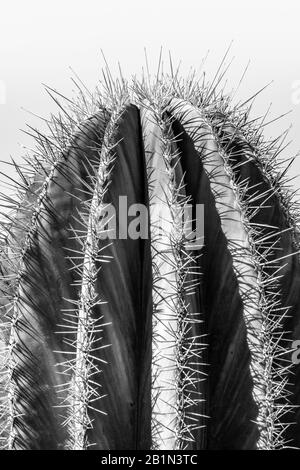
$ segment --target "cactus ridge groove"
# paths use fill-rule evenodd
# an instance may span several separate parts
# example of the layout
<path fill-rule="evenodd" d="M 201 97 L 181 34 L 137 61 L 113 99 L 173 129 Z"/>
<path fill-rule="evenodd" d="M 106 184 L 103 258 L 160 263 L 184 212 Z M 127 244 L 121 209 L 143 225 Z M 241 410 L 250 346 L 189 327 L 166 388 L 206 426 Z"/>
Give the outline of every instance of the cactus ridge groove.
<path fill-rule="evenodd" d="M 3 210 L 1 225 L 1 315 L 0 444 L 3 449 L 151 449 L 157 450 L 248 449 L 300 448 L 300 375 L 292 359 L 300 332 L 299 282 L 300 278 L 299 205 L 287 175 L 293 158 L 284 159 L 286 132 L 271 142 L 263 137 L 266 116 L 262 121 L 250 118 L 251 100 L 235 105 L 221 88 L 223 74 L 222 65 L 211 84 L 199 79 L 193 71 L 185 80 L 171 64 L 170 73 L 163 72 L 161 60 L 156 76 L 146 75 L 129 83 L 122 75 L 114 80 L 107 66 L 99 86 L 93 94 L 75 77 L 77 96 L 71 100 L 47 86 L 47 91 L 59 106 L 58 114 L 45 121 L 46 132 L 27 127 L 36 144 L 19 166 L 12 160 L 18 182 L 7 176 L 7 185 L 14 188 L 15 195 L 1 194 Z M 191 250 L 191 237 L 195 232 L 199 203 L 204 206 L 203 246 Z M 111 204 L 116 210 L 115 229 L 119 236 L 111 237 L 103 218 Z M 142 206 L 148 211 L 142 236 L 141 219 L 132 221 L 132 208 Z M 121 199 L 129 209 L 129 224 L 118 204 Z M 129 227 L 140 228 L 140 237 L 128 237 Z M 192 211 L 188 234 L 184 216 L 189 207 Z"/>

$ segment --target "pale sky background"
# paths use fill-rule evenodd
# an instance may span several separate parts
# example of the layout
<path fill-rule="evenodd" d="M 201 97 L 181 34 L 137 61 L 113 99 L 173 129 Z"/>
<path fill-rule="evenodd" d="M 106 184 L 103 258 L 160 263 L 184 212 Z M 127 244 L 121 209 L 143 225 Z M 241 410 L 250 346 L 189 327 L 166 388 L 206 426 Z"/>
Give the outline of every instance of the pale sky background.
<path fill-rule="evenodd" d="M 102 48 L 113 72 L 117 69 L 117 62 L 120 61 L 124 75 L 128 76 L 139 71 L 144 63 L 144 47 L 146 47 L 151 68 L 155 71 L 161 45 L 166 55 L 171 50 L 174 61 L 182 60 L 182 74 L 191 66 L 197 68 L 209 49 L 205 68 L 210 77 L 216 69 L 228 45 L 233 41 L 229 57 L 234 59 L 228 74 L 228 92 L 236 86 L 249 60 L 250 66 L 237 97 L 244 100 L 269 82 L 274 81 L 258 98 L 254 110 L 256 115 L 262 115 L 272 101 L 270 119 L 292 110 L 288 116 L 264 129 L 267 136 L 276 135 L 291 125 L 290 139 L 294 140 L 284 155 L 290 156 L 300 150 L 300 0 L 253 0 L 246 2 L 239 0 L 179 0 L 107 0 L 50 0 L 0 0 L 0 160 L 8 161 L 11 154 L 19 162 L 23 151 L 19 144 L 31 146 L 32 142 L 20 129 L 25 129 L 27 123 L 38 126 L 37 120 L 21 108 L 46 117 L 57 108 L 43 90 L 42 82 L 68 95 L 72 92 L 69 66 L 73 67 L 84 82 L 92 89 L 99 78 L 102 65 L 101 50 Z M 292 175 L 300 174 L 300 156 L 292 169 Z M 7 166 L 0 163 L 0 170 L 7 171 Z M 295 181 L 300 188 L 300 177 Z"/>

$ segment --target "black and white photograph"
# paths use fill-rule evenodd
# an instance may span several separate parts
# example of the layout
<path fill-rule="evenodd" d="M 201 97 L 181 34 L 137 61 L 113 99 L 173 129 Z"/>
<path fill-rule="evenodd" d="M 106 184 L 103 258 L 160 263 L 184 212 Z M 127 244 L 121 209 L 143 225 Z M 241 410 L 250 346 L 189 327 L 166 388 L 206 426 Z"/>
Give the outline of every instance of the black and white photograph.
<path fill-rule="evenodd" d="M 0 5 L 0 448 L 9 459 L 20 451 L 96 451 L 92 453 L 75 453 L 79 463 L 91 458 L 100 465 L 119 465 L 129 468 L 147 465 L 200 465 L 205 451 L 261 451 L 300 451 L 300 5 L 299 1 L 146 0 L 1 0 Z"/>

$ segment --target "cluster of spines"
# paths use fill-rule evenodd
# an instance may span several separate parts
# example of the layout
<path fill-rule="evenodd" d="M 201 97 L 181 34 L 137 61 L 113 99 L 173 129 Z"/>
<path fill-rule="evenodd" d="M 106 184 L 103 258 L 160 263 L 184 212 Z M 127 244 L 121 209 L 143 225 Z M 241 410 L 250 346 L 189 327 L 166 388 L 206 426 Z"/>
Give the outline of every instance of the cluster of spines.
<path fill-rule="evenodd" d="M 15 183 L 18 189 L 18 198 L 6 197 L 4 201 L 9 202 L 3 217 L 9 222 L 2 223 L 6 237 L 2 253 L 2 262 L 7 270 L 4 277 L 4 285 L 2 289 L 5 301 L 5 312 L 4 319 L 1 323 L 2 333 L 7 329 L 5 341 L 2 350 L 3 359 L 1 363 L 3 376 L 3 397 L 1 421 L 1 432 L 3 448 L 11 449 L 27 447 L 22 437 L 22 410 L 17 408 L 17 395 L 21 393 L 26 401 L 26 394 L 30 394 L 30 390 L 19 390 L 22 385 L 26 386 L 26 382 L 20 376 L 20 371 L 15 368 L 20 365 L 20 358 L 23 350 L 24 357 L 28 357 L 29 351 L 19 338 L 19 331 L 26 327 L 23 322 L 26 311 L 26 293 L 22 292 L 22 281 L 27 269 L 29 252 L 31 248 L 33 239 L 38 230 L 45 238 L 48 234 L 43 234 L 42 225 L 47 215 L 51 216 L 53 209 L 48 198 L 49 185 L 55 184 L 54 174 L 61 174 L 67 178 L 71 177 L 65 170 L 70 171 L 70 163 L 66 165 L 66 152 L 79 124 L 79 134 L 82 130 L 80 127 L 86 116 L 82 108 L 77 120 L 71 117 L 71 108 L 68 113 L 64 111 L 65 116 L 52 116 L 52 120 L 47 122 L 47 126 L 50 132 L 49 136 L 29 126 L 29 134 L 33 136 L 36 142 L 36 146 L 30 158 L 25 159 L 27 163 L 26 167 L 14 165 L 21 176 L 21 181 Z M 96 108 L 90 107 L 92 116 L 101 105 L 98 100 Z M 35 372 L 29 369 L 29 371 L 23 371 L 24 377 L 28 377 Z M 39 335 L 36 331 L 32 330 L 31 335 Z M 16 231 L 23 232 L 21 236 Z"/>
<path fill-rule="evenodd" d="M 279 235 L 277 230 L 270 234 L 268 244 L 262 233 L 260 224 L 251 223 L 252 217 L 256 210 L 255 205 L 257 196 L 253 199 L 247 197 L 248 182 L 237 182 L 234 177 L 232 169 L 229 163 L 229 156 L 224 150 L 220 152 L 224 160 L 224 167 L 230 175 L 231 180 L 240 208 L 249 244 L 251 258 L 256 275 L 257 289 L 258 294 L 259 328 L 255 328 L 253 332 L 259 339 L 258 350 L 252 351 L 252 365 L 256 359 L 259 364 L 259 368 L 253 367 L 253 381 L 258 390 L 256 398 L 259 410 L 257 421 L 260 432 L 260 437 L 256 447 L 260 449 L 272 449 L 281 448 L 286 444 L 281 436 L 285 426 L 282 419 L 288 407 L 287 392 L 288 368 L 284 368 L 280 362 L 282 351 L 280 343 L 284 337 L 284 331 L 282 327 L 282 322 L 287 312 L 287 308 L 280 308 L 280 286 L 278 280 L 280 273 L 280 267 L 271 275 L 267 272 L 269 261 L 270 252 L 274 251 L 274 246 Z M 268 195 L 261 195 L 261 206 L 265 206 L 264 197 L 268 200 Z M 243 299 L 245 308 L 248 300 L 246 295 Z M 278 399 L 285 401 L 277 405 Z"/>
<path fill-rule="evenodd" d="M 32 238 L 38 229 L 40 221 L 47 206 L 47 195 L 49 186 L 53 178 L 55 172 L 60 163 L 59 161 L 54 161 L 51 167 L 50 171 L 43 184 L 34 209 L 28 231 L 26 234 L 25 241 L 20 254 L 19 264 L 17 271 L 16 283 L 14 287 L 15 291 L 11 304 L 7 311 L 10 321 L 10 337 L 7 350 L 6 365 L 8 371 L 7 382 L 7 393 L 8 407 L 7 411 L 8 427 L 8 448 L 12 450 L 15 446 L 15 441 L 17 433 L 16 427 L 18 420 L 22 415 L 22 410 L 19 410 L 16 404 L 16 397 L 19 392 L 17 383 L 19 374 L 16 369 L 20 359 L 17 352 L 19 348 L 19 355 L 23 347 L 26 358 L 27 353 L 19 338 L 19 331 L 23 326 L 23 316 L 26 311 L 26 301 L 24 298 L 26 295 L 22 287 L 22 281 L 27 269 L 26 263 L 26 259 L 32 243 Z"/>
<path fill-rule="evenodd" d="M 267 272 L 270 262 L 270 252 L 274 251 L 274 246 L 281 233 L 276 227 L 268 227 L 272 232 L 269 236 L 269 242 L 266 247 L 266 237 L 261 236 L 261 226 L 252 223 L 251 218 L 257 209 L 253 205 L 254 201 L 247 197 L 248 181 L 243 182 L 235 180 L 229 160 L 230 156 L 222 146 L 219 137 L 209 123 L 209 131 L 218 145 L 218 153 L 223 158 L 224 172 L 229 178 L 230 184 L 227 189 L 233 192 L 245 235 L 246 247 L 232 239 L 228 240 L 243 299 L 245 320 L 248 331 L 248 338 L 252 359 L 251 364 L 254 386 L 253 393 L 259 409 L 257 421 L 260 432 L 260 437 L 257 444 L 258 448 L 282 448 L 288 443 L 284 441 L 283 435 L 287 425 L 281 419 L 291 408 L 288 401 L 288 377 L 292 364 L 285 366 L 280 362 L 283 352 L 281 341 L 285 339 L 285 333 L 282 324 L 289 308 L 280 306 L 280 266 L 271 275 Z M 183 119 L 186 126 L 195 126 L 193 140 L 196 146 L 200 143 L 199 150 L 201 156 L 201 150 L 209 136 L 201 136 L 198 143 L 196 135 L 198 131 L 196 122 L 186 114 Z M 223 181 L 220 185 L 220 193 L 212 186 L 216 201 L 220 206 L 224 205 L 224 192 L 226 188 Z M 220 214 L 221 220 L 227 218 L 226 211 L 230 214 L 235 211 L 234 207 L 226 206 Z M 251 264 L 253 280 L 248 279 L 249 285 L 245 283 L 247 270 Z M 213 166 L 211 172 L 208 163 L 206 171 L 209 171 L 209 179 L 213 182 L 215 178 Z M 260 194 L 259 198 L 263 200 L 259 206 L 264 206 L 264 198 L 268 201 L 268 195 Z"/>
<path fill-rule="evenodd" d="M 152 87 L 145 83 L 143 87 L 136 87 L 141 107 L 144 111 L 144 119 L 148 119 L 153 126 L 152 133 L 157 148 L 146 148 L 148 166 L 150 201 L 150 214 L 152 205 L 157 205 L 161 212 L 150 215 L 152 252 L 153 292 L 152 411 L 152 448 L 182 449 L 195 442 L 195 432 L 203 426 L 204 413 L 196 411 L 204 400 L 198 384 L 205 379 L 205 373 L 199 371 L 204 364 L 202 354 L 205 347 L 203 337 L 196 326 L 202 323 L 199 312 L 193 311 L 189 301 L 199 283 L 199 268 L 197 264 L 198 253 L 186 249 L 190 233 L 186 233 L 188 228 L 184 226 L 184 212 L 190 202 L 190 197 L 185 195 L 185 188 L 176 141 L 171 129 L 171 119 L 166 116 L 167 103 L 165 99 L 163 86 Z M 145 126 L 145 143 L 147 144 L 147 126 Z M 171 389 L 173 397 L 167 402 Z"/>
<path fill-rule="evenodd" d="M 110 177 L 113 170 L 115 158 L 114 150 L 117 144 L 115 136 L 121 118 L 128 100 L 124 84 L 107 90 L 107 99 L 106 122 L 104 135 L 99 135 L 100 139 L 97 149 L 99 159 L 88 169 L 90 180 L 88 189 L 91 196 L 82 206 L 80 213 L 76 215 L 80 222 L 80 229 L 72 230 L 72 235 L 80 242 L 81 250 L 70 254 L 69 258 L 78 274 L 78 280 L 75 285 L 79 290 L 79 300 L 68 300 L 75 306 L 64 312 L 65 322 L 61 326 L 67 330 L 60 333 L 72 335 L 72 339 L 68 340 L 67 344 L 75 355 L 75 359 L 68 360 L 58 366 L 62 367 L 63 373 L 68 377 L 68 381 L 58 386 L 64 397 L 62 405 L 67 409 L 67 416 L 64 423 L 68 428 L 69 441 L 67 445 L 70 449 L 83 450 L 93 445 L 88 438 L 88 431 L 93 428 L 89 415 L 90 409 L 106 415 L 101 405 L 101 384 L 95 379 L 101 372 L 101 367 L 106 360 L 97 357 L 96 352 L 110 345 L 103 344 L 102 333 L 104 327 L 108 326 L 103 317 L 97 318 L 94 313 L 95 306 L 102 304 L 106 299 L 100 299 L 95 287 L 102 263 L 111 261 L 102 252 L 99 246 L 99 237 L 104 234 L 99 232 L 99 217 L 101 217 L 101 208 L 105 211 L 104 197 L 110 184 Z"/>
<path fill-rule="evenodd" d="M 207 121 L 215 138 L 224 162 L 224 169 L 231 181 L 231 189 L 235 195 L 242 218 L 257 276 L 256 280 L 263 317 L 260 344 L 264 344 L 263 353 L 263 374 L 254 372 L 254 383 L 264 388 L 264 396 L 259 402 L 260 414 L 257 421 L 261 431 L 258 448 L 276 448 L 285 446 L 282 436 L 285 426 L 281 419 L 289 407 L 286 394 L 287 378 L 290 366 L 284 367 L 277 361 L 282 354 L 281 342 L 284 335 L 281 324 L 287 312 L 288 307 L 279 308 L 279 292 L 280 266 L 274 268 L 271 277 L 267 272 L 277 241 L 280 235 L 277 227 L 268 227 L 269 233 L 268 238 L 263 236 L 259 226 L 251 223 L 251 216 L 258 210 L 256 204 L 262 208 L 270 194 L 258 195 L 252 198 L 246 197 L 249 187 L 248 182 L 236 180 L 230 160 L 230 155 L 222 141 L 222 137 L 213 130 L 213 122 Z M 260 154 L 255 160 L 262 170 L 262 175 L 268 179 L 271 187 L 270 193 L 274 192 L 279 198 L 297 244 L 297 208 L 294 212 L 290 195 L 282 189 L 282 182 L 285 172 L 280 177 L 275 175 L 270 165 L 270 158 L 266 156 L 266 163 Z M 91 395 L 86 387 L 83 396 L 76 394 L 76 401 L 79 397 L 81 418 L 75 422 L 81 427 L 80 436 L 80 444 L 74 437 L 75 447 L 82 448 L 86 447 L 86 431 L 91 424 L 86 418 L 88 405 Z M 188 308 L 181 294 L 176 308 L 178 325 L 176 351 L 180 350 L 187 335 L 187 315 L 182 313 Z M 185 255 L 178 247 L 182 241 L 178 241 L 178 226 L 175 238 L 169 240 L 174 251 L 172 257 L 177 260 L 177 284 L 181 293 L 185 286 L 185 279 L 188 275 L 181 263 Z M 22 261 L 28 242 L 30 243 L 30 233 L 35 230 L 36 217 L 47 195 L 47 186 L 51 180 L 52 168 L 49 175 L 41 189 L 33 210 L 32 221 L 25 242 L 25 251 L 21 251 L 18 261 Z M 92 285 L 97 274 L 90 263 L 87 277 L 82 272 L 83 286 L 85 277 L 88 281 L 87 298 L 82 297 L 87 308 L 86 313 L 92 309 L 93 301 L 98 302 L 94 297 Z M 199 90 L 191 83 L 180 89 L 180 96 L 192 102 L 199 101 Z M 88 348 L 93 349 L 93 335 L 94 323 L 89 321 L 78 324 L 77 335 L 83 324 Z M 183 436 L 190 433 L 184 413 L 180 412 L 178 421 L 180 430 L 176 432 L 184 440 Z M 170 95 L 177 95 L 179 87 L 173 76 L 169 86 Z M 177 359 L 177 376 L 182 376 L 184 355 L 180 355 Z M 83 348 L 78 348 L 77 353 L 76 365 L 71 367 L 72 371 L 80 376 L 78 365 Z M 233 258 L 241 259 L 240 248 L 231 243 L 231 251 Z M 92 259 L 95 253 L 87 242 L 84 255 Z M 181 402 L 185 395 L 179 379 L 178 395 Z M 179 196 L 174 186 L 170 193 L 176 202 Z M 83 360 L 88 371 L 91 356 L 89 354 Z M 18 414 L 11 409 L 10 415 L 11 425 Z M 174 170 L 169 158 L 164 158 L 170 171 Z M 216 200 L 222 198 L 222 187 L 215 195 Z M 13 345 L 14 320 L 13 319 L 10 347 Z M 208 101 L 201 94 L 201 107 Z M 208 86 L 207 96 L 211 97 L 213 90 Z M 76 390 L 76 379 L 71 387 Z M 12 448 L 14 438 L 10 435 Z M 9 368 L 14 365 L 11 359 Z M 13 318 L 17 317 L 15 308 Z M 176 443 L 176 448 L 183 444 Z M 59 145 L 56 151 L 61 152 Z M 13 404 L 13 396 L 9 402 Z M 275 257 L 275 262 L 281 261 Z M 247 306 L 246 295 L 244 301 Z M 257 149 L 258 143 L 253 146 Z M 172 213 L 172 204 L 169 209 Z M 53 165 L 58 164 L 54 160 Z"/>
<path fill-rule="evenodd" d="M 293 229 L 290 225 L 286 228 L 255 222 L 255 216 L 264 208 L 270 207 L 270 200 L 277 192 L 271 178 L 267 179 L 270 187 L 265 191 L 259 191 L 261 182 L 254 183 L 250 180 L 243 180 L 235 175 L 238 165 L 231 164 L 233 179 L 240 188 L 241 199 L 248 220 L 249 232 L 253 240 L 252 244 L 253 258 L 260 273 L 260 281 L 262 293 L 261 298 L 261 310 L 263 318 L 263 354 L 265 361 L 265 384 L 267 408 L 263 421 L 265 425 L 265 429 L 258 444 L 262 448 L 268 448 L 273 449 L 286 447 L 289 443 L 284 436 L 288 425 L 285 421 L 285 415 L 294 408 L 289 402 L 289 389 L 293 364 L 287 357 L 292 351 L 290 345 L 289 333 L 285 328 L 285 323 L 289 313 L 289 306 L 282 305 L 281 286 L 281 280 L 285 267 L 285 261 L 291 256 L 295 256 L 297 252 L 285 254 L 280 246 L 280 238 Z M 223 147 L 229 163 L 232 151 L 226 150 L 235 138 L 235 133 L 228 142 L 219 134 L 220 143 Z M 255 193 L 248 194 L 251 188 Z M 222 127 L 227 126 L 225 121 Z M 251 160 L 251 154 L 247 157 Z"/>

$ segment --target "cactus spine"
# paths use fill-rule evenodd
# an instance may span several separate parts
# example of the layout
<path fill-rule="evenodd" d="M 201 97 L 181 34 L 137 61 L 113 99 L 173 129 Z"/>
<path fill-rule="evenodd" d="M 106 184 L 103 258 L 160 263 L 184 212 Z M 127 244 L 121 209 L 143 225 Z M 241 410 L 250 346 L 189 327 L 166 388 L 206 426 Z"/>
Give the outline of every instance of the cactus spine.
<path fill-rule="evenodd" d="M 228 98 L 218 94 L 215 86 L 202 84 L 193 76 L 183 81 L 171 69 L 171 77 L 159 72 L 153 83 L 145 79 L 129 86 L 124 79 L 114 82 L 108 71 L 104 74 L 104 86 L 93 95 L 80 90 L 80 101 L 68 102 L 69 109 L 52 121 L 49 137 L 36 131 L 37 149 L 29 161 L 29 177 L 22 174 L 22 198 L 11 202 L 13 211 L 7 214 L 1 246 L 3 303 L 2 340 L 3 345 L 2 414 L 1 423 L 3 447 L 10 449 L 40 449 L 55 448 L 78 449 L 216 449 L 220 448 L 271 449 L 299 446 L 299 374 L 292 362 L 293 343 L 299 331 L 299 297 L 296 285 L 299 275 L 297 209 L 285 181 L 286 168 L 279 169 L 278 157 L 281 147 L 278 140 L 268 144 L 250 121 L 246 106 L 232 107 Z M 140 237 L 129 238 L 122 211 L 117 209 L 116 231 L 120 236 L 110 238 L 101 221 L 106 208 L 125 197 L 128 207 L 147 207 L 146 230 L 140 229 Z M 198 222 L 195 216 L 199 204 L 204 204 L 204 246 L 193 250 L 188 240 Z M 187 235 L 184 215 L 192 206 L 191 230 Z"/>

